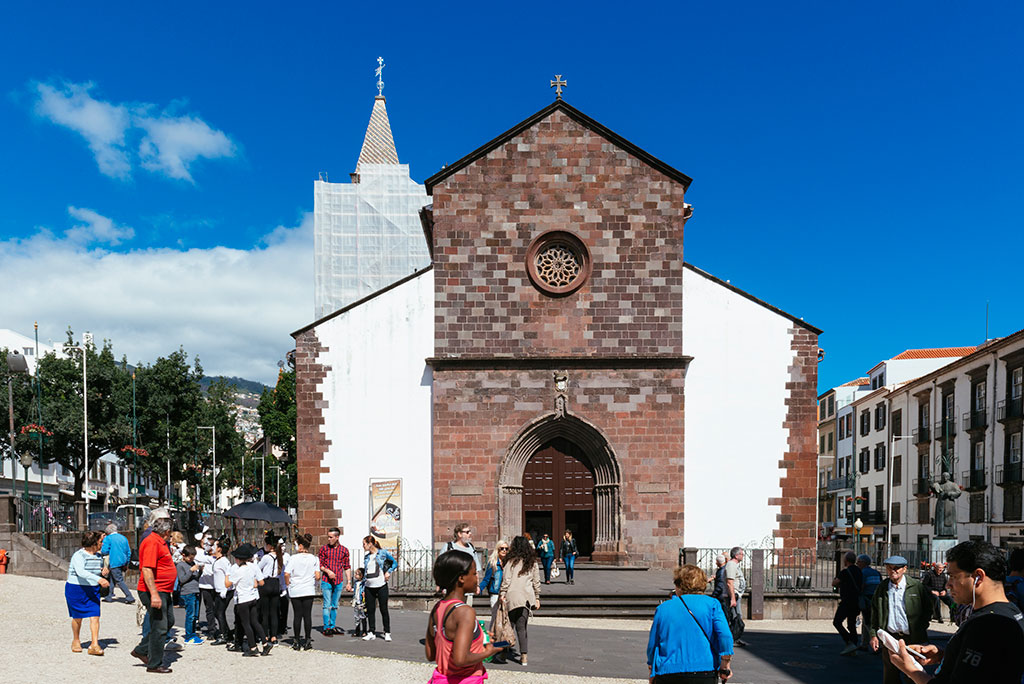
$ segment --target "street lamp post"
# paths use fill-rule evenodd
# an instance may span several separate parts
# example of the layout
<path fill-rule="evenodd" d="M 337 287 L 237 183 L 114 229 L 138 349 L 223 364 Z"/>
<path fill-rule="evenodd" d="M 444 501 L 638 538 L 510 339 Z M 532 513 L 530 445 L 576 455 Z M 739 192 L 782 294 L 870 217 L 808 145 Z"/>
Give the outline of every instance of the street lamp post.
<path fill-rule="evenodd" d="M 276 492 L 275 505 L 279 506 L 280 504 L 279 496 L 280 488 L 280 470 L 281 470 L 279 465 L 271 465 L 270 468 L 276 470 L 277 470 L 276 477 Z"/>
<path fill-rule="evenodd" d="M 213 488 L 213 512 L 217 512 L 218 508 L 217 501 L 217 484 L 216 480 L 217 476 L 216 455 L 216 431 L 215 426 L 197 426 L 198 430 L 207 429 L 212 430 L 212 444 L 213 466 L 212 470 Z"/>
<path fill-rule="evenodd" d="M 87 520 L 90 506 L 89 495 L 90 488 L 88 442 L 87 382 L 87 364 L 88 346 L 92 341 L 92 334 L 86 331 L 83 335 L 83 344 L 66 344 L 64 348 L 66 352 L 77 351 L 81 352 L 82 358 L 83 404 L 83 442 L 84 474 L 83 497 L 85 501 Z"/>
<path fill-rule="evenodd" d="M 860 532 L 864 525 L 863 521 L 859 517 L 855 520 L 854 525 L 855 531 L 855 547 L 856 553 L 860 553 L 860 539 Z"/>

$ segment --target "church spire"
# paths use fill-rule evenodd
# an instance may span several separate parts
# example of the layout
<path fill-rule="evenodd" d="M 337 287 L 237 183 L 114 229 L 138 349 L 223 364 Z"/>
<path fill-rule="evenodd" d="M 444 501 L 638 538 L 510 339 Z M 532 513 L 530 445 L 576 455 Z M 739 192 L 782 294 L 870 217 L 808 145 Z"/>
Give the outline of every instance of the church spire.
<path fill-rule="evenodd" d="M 381 77 L 384 66 L 383 58 L 378 57 L 378 66 L 375 71 L 377 79 L 378 94 L 375 98 L 369 123 L 356 167 L 357 175 L 362 164 L 400 164 L 397 153 L 385 105 L 385 98 L 382 94 L 384 84 Z"/>

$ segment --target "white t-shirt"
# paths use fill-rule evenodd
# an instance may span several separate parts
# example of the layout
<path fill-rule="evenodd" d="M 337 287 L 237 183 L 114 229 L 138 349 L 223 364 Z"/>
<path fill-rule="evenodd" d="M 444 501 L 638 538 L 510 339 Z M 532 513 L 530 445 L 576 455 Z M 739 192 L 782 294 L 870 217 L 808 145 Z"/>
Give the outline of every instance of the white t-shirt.
<path fill-rule="evenodd" d="M 286 562 L 285 571 L 289 577 L 288 594 L 294 598 L 316 595 L 315 578 L 315 573 L 320 570 L 319 558 L 306 552 L 300 552 L 289 557 Z"/>
<path fill-rule="evenodd" d="M 280 574 L 277 570 L 277 566 L 276 553 L 272 552 L 266 554 L 259 560 L 259 568 L 264 579 L 269 578 L 276 577 Z"/>
<path fill-rule="evenodd" d="M 212 569 L 214 588 L 222 598 L 226 596 L 228 591 L 224 581 L 232 565 L 228 558 L 222 556 L 214 561 Z"/>
<path fill-rule="evenodd" d="M 196 552 L 195 563 L 201 566 L 201 574 L 199 580 L 199 587 L 202 589 L 214 589 L 213 570 L 213 566 L 215 559 L 200 548 L 196 548 Z"/>
<path fill-rule="evenodd" d="M 238 604 L 243 604 L 258 600 L 259 596 L 257 584 L 257 580 L 262 579 L 258 566 L 253 562 L 231 566 L 228 576 L 235 591 L 235 599 Z"/>

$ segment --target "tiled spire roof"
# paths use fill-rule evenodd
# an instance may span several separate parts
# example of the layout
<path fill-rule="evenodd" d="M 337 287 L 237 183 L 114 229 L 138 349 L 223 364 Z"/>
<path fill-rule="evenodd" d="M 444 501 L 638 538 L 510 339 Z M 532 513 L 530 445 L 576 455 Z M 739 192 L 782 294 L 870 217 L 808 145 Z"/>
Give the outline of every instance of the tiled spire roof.
<path fill-rule="evenodd" d="M 362 164 L 399 164 L 398 157 L 386 109 L 384 96 L 378 95 L 375 99 L 370 119 L 355 171 L 358 173 Z"/>

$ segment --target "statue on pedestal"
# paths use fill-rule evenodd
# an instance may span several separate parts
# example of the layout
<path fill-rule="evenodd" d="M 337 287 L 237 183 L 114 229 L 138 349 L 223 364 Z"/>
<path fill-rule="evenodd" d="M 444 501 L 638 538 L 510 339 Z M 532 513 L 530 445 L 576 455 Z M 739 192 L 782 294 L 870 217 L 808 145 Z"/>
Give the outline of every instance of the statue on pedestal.
<path fill-rule="evenodd" d="M 930 486 L 931 491 L 937 496 L 934 525 L 934 534 L 936 538 L 956 538 L 957 534 L 956 508 L 955 501 L 963 494 L 960 486 L 953 482 L 948 472 L 943 471 L 939 481 L 933 481 Z"/>

